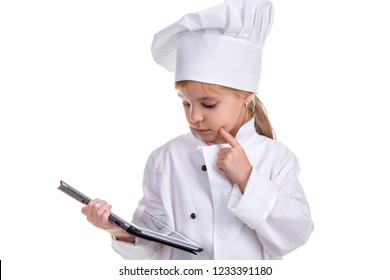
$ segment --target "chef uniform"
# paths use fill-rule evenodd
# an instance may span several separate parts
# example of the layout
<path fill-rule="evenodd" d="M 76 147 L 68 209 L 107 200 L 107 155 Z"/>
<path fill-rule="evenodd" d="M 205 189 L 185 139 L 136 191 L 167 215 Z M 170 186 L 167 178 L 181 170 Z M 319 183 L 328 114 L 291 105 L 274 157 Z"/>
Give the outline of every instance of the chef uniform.
<path fill-rule="evenodd" d="M 191 133 L 177 137 L 152 152 L 146 164 L 143 183 L 144 194 L 135 213 L 147 213 L 201 246 L 204 250 L 196 255 L 167 246 L 137 238 L 135 244 L 112 239 L 112 248 L 126 259 L 279 259 L 307 241 L 313 229 L 309 206 L 298 180 L 299 165 L 296 157 L 285 145 L 258 134 L 251 119 L 239 129 L 235 137 L 243 148 L 252 166 L 252 170 L 244 192 L 216 167 L 216 159 L 219 150 L 229 144 L 208 145 Z M 175 81 L 190 80 L 212 83 L 252 92 L 256 92 L 260 78 L 262 46 L 271 26 L 273 15 L 272 3 L 266 0 L 229 0 L 220 5 L 197 13 L 189 14 L 156 34 L 152 46 L 152 51 L 155 61 L 170 71 L 175 71 Z M 133 222 L 142 226 L 150 226 L 142 215 L 135 214 Z"/>

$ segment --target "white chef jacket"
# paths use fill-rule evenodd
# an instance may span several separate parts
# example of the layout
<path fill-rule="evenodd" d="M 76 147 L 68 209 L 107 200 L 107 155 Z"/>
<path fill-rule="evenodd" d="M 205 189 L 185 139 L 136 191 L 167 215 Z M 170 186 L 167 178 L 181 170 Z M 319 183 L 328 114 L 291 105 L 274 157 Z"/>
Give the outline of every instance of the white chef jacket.
<path fill-rule="evenodd" d="M 221 145 L 208 146 L 190 133 L 177 137 L 152 152 L 147 162 L 144 175 L 143 186 L 144 195 L 138 207 L 157 218 L 201 246 L 205 250 L 195 255 L 170 247 L 139 239 L 133 244 L 112 239 L 112 248 L 125 259 L 279 259 L 307 241 L 313 229 L 309 206 L 298 180 L 299 165 L 295 156 L 285 145 L 256 133 L 253 118 L 241 127 L 235 137 L 244 149 L 252 166 L 252 170 L 244 193 L 221 171 L 216 167 L 216 158 Z M 134 223 L 142 223 L 136 216 Z"/>

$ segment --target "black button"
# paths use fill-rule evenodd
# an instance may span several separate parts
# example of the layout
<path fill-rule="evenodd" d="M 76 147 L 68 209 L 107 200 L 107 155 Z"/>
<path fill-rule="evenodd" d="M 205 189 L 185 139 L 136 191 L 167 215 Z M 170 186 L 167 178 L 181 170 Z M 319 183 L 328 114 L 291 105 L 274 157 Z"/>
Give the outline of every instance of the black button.
<path fill-rule="evenodd" d="M 195 219 L 196 217 L 195 213 L 192 213 L 191 216 L 192 219 Z"/>
<path fill-rule="evenodd" d="M 207 169 L 206 165 L 202 165 L 201 169 L 204 171 L 207 171 Z"/>

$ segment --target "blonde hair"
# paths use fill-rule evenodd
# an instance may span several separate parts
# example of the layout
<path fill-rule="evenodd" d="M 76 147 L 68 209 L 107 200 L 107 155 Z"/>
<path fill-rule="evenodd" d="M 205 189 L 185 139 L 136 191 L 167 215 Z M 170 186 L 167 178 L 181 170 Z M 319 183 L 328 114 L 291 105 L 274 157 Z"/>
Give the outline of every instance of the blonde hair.
<path fill-rule="evenodd" d="M 255 94 L 254 97 L 249 104 L 247 104 L 248 113 L 250 118 L 254 118 L 256 132 L 260 135 L 262 135 L 274 140 L 276 140 L 276 136 L 273 128 L 270 121 L 266 110 L 263 104 Z M 180 91 L 186 87 L 190 81 L 179 81 L 175 83 L 175 89 Z M 240 95 L 246 94 L 247 96 L 248 92 L 247 91 L 239 90 L 223 86 L 219 86 L 220 87 L 227 90 Z M 214 85 L 208 84 L 212 86 L 218 86 Z"/>

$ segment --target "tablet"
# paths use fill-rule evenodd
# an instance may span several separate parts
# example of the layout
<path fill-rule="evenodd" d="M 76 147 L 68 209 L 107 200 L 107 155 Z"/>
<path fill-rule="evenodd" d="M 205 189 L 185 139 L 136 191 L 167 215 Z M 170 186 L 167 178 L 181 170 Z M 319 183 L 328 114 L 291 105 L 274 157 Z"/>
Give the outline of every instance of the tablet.
<path fill-rule="evenodd" d="M 115 224 L 121 228 L 129 234 L 147 240 L 156 242 L 176 248 L 196 255 L 198 253 L 204 251 L 201 247 L 175 231 L 164 225 L 165 229 L 168 229 L 168 233 L 173 233 L 177 236 L 172 236 L 138 226 L 133 223 L 128 222 L 113 213 L 111 213 L 109 217 L 109 221 Z M 86 205 L 91 201 L 91 199 L 68 184 L 63 181 L 60 181 L 60 186 L 57 188 L 62 191 L 78 201 Z"/>

